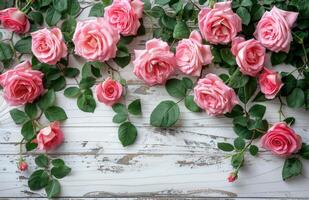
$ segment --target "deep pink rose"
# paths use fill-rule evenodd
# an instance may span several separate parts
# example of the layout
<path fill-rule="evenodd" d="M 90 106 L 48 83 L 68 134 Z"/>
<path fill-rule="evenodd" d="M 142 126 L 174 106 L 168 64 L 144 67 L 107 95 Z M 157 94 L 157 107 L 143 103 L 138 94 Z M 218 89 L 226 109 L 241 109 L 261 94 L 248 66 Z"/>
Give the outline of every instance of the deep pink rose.
<path fill-rule="evenodd" d="M 174 73 L 175 67 L 175 60 L 174 55 L 171 51 L 167 43 L 159 39 L 152 39 L 146 42 L 146 50 L 135 50 L 135 59 L 133 62 L 134 68 L 133 73 L 139 78 L 145 82 L 149 85 L 164 84 L 167 79 Z"/>
<path fill-rule="evenodd" d="M 199 80 L 197 84 L 194 89 L 194 100 L 200 108 L 204 109 L 209 115 L 214 116 L 230 112 L 233 108 L 238 102 L 237 97 L 234 90 L 226 85 L 217 75 L 210 73 L 205 76 L 205 78 Z"/>
<path fill-rule="evenodd" d="M 66 56 L 67 56 L 67 47 L 63 39 L 62 31 L 58 28 L 54 28 L 50 30 L 46 28 L 45 28 L 32 33 L 31 32 L 32 38 L 32 51 L 35 56 L 40 62 L 45 63 L 52 65 L 55 65 L 62 58 Z"/>
<path fill-rule="evenodd" d="M 197 31 L 193 31 L 190 35 L 189 39 L 184 39 L 179 42 L 176 48 L 176 52 L 175 56 L 178 69 L 184 73 L 190 75 L 195 76 L 199 76 L 201 72 L 203 66 L 211 63 L 212 58 L 212 54 L 209 45 L 203 45 L 202 43 L 202 39 L 199 32 Z"/>
<path fill-rule="evenodd" d="M 278 92 L 279 92 L 283 85 L 281 78 L 278 72 L 274 71 L 271 70 L 265 67 L 262 73 L 260 74 L 259 79 L 259 83 L 261 90 L 261 91 L 265 96 L 268 99 L 274 99 Z"/>
<path fill-rule="evenodd" d="M 116 29 L 115 29 L 103 18 L 93 18 L 95 19 L 90 19 L 78 22 L 73 38 L 73 41 L 75 45 L 75 53 L 80 56 L 85 58 L 88 61 L 99 61 L 103 62 L 110 59 L 115 57 L 117 49 L 117 44 L 120 38 L 120 36 Z"/>
<path fill-rule="evenodd" d="M 120 101 L 122 95 L 123 89 L 122 85 L 118 82 L 109 78 L 107 78 L 104 82 L 97 85 L 96 88 L 96 94 L 99 101 L 109 106 L 111 106 Z"/>
<path fill-rule="evenodd" d="M 257 25 L 254 34 L 255 38 L 260 41 L 263 46 L 272 51 L 277 52 L 281 51 L 285 52 L 289 52 L 290 46 L 290 42 L 292 41 L 291 28 L 296 20 L 299 13 L 294 12 L 290 12 L 279 9 L 274 6 L 271 11 L 266 11 Z"/>
<path fill-rule="evenodd" d="M 240 67 L 240 71 L 244 74 L 255 77 L 263 68 L 263 66 L 265 59 L 265 49 L 261 44 L 260 42 L 254 39 L 252 39 L 245 41 L 245 39 L 241 37 L 237 37 L 232 40 L 232 46 L 231 50 L 233 54 L 236 58 L 236 61 L 239 67 Z"/>
<path fill-rule="evenodd" d="M 60 128 L 60 123 L 56 121 L 51 123 L 50 124 L 50 125 L 40 130 L 38 134 L 37 133 L 36 141 L 38 144 L 38 149 L 43 150 L 48 150 L 53 149 L 60 145 L 62 142 L 64 138 L 64 136 L 62 131 Z"/>
<path fill-rule="evenodd" d="M 287 124 L 283 122 L 280 122 L 275 124 L 269 129 L 265 135 L 263 135 L 260 141 L 262 147 L 265 149 L 272 151 L 273 154 L 284 157 L 289 156 L 294 153 L 295 153 L 301 148 L 302 144 L 302 138 L 294 132 L 294 130 L 290 128 Z"/>
<path fill-rule="evenodd" d="M 18 169 L 21 171 L 26 171 L 28 169 L 28 165 L 24 160 L 20 160 L 20 162 L 18 164 Z"/>
<path fill-rule="evenodd" d="M 231 1 L 226 2 L 221 2 L 215 4 L 213 9 L 209 8 L 202 8 L 198 15 L 199 28 L 201 32 L 203 37 L 208 41 L 213 44 L 225 44 L 230 43 L 232 39 L 236 37 L 237 33 L 242 30 L 241 18 L 231 10 Z"/>
<path fill-rule="evenodd" d="M 120 33 L 125 36 L 136 35 L 138 30 L 140 26 L 140 22 L 139 19 L 142 18 L 143 11 L 143 7 L 144 3 L 140 0 L 114 0 L 112 5 L 109 6 L 105 8 L 104 17 L 110 24 L 112 26 L 120 32 L 118 33 Z"/>
<path fill-rule="evenodd" d="M 42 79 L 44 75 L 40 71 L 32 70 L 32 67 L 29 61 L 25 61 L 14 68 L 16 69 L 9 70 L 3 74 L 0 75 L 0 84 L 3 88 L 4 98 L 7 102 L 9 104 L 13 106 L 23 105 L 27 103 L 31 103 L 44 92 L 43 83 Z"/>
<path fill-rule="evenodd" d="M 16 8 L 8 8 L 4 10 L 1 10 L 0 13 L 0 20 L 3 27 L 8 29 L 14 32 L 19 33 L 25 33 L 29 31 L 30 27 L 30 23 L 26 15 L 22 12 Z"/>

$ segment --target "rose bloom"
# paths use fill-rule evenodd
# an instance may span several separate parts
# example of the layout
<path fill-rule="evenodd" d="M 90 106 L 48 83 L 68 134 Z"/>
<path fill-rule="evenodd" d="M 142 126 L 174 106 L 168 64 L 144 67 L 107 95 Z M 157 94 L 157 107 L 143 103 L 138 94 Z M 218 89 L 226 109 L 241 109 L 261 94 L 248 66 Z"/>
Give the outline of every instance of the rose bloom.
<path fill-rule="evenodd" d="M 198 15 L 199 28 L 204 38 L 208 41 L 213 44 L 225 44 L 229 43 L 232 39 L 236 37 L 237 33 L 242 30 L 241 18 L 231 10 L 231 1 L 224 2 L 216 3 L 215 4 L 213 9 L 209 8 L 202 8 Z"/>
<path fill-rule="evenodd" d="M 202 39 L 198 31 L 193 31 L 190 35 L 189 39 L 184 39 L 179 42 L 176 48 L 176 52 L 175 57 L 178 69 L 184 73 L 190 75 L 195 76 L 199 76 L 201 72 L 203 64 L 204 65 L 206 65 L 211 63 L 212 58 L 212 54 L 209 45 L 203 45 L 202 43 Z"/>
<path fill-rule="evenodd" d="M 63 132 L 61 131 L 59 122 L 55 121 L 55 122 L 50 123 L 50 125 L 40 130 L 38 134 L 37 133 L 36 141 L 38 144 L 38 149 L 43 150 L 48 150 L 53 149 L 60 145 L 62 142 L 64 138 Z"/>
<path fill-rule="evenodd" d="M 204 109 L 211 116 L 215 116 L 226 113 L 231 111 L 238 102 L 237 97 L 234 90 L 226 85 L 217 75 L 210 73 L 205 76 L 205 78 L 199 80 L 197 84 L 194 88 L 194 100 L 200 108 Z"/>
<path fill-rule="evenodd" d="M 115 57 L 117 49 L 117 44 L 120 38 L 120 36 L 116 29 L 115 29 L 103 18 L 93 18 L 95 19 L 90 19 L 78 22 L 74 35 L 72 39 L 75 45 L 75 53 L 80 56 L 85 58 L 88 61 L 99 61 L 103 62 L 110 59 Z"/>
<path fill-rule="evenodd" d="M 42 77 L 44 76 L 42 72 L 36 70 L 32 70 L 32 67 L 29 61 L 25 61 L 21 63 L 14 68 L 0 75 L 0 84 L 3 88 L 4 98 L 7 102 L 9 104 L 13 106 L 23 105 L 27 103 L 31 103 L 44 92 Z"/>
<path fill-rule="evenodd" d="M 134 68 L 133 73 L 139 78 L 149 85 L 164 84 L 167 79 L 174 73 L 175 67 L 175 62 L 174 53 L 170 51 L 170 48 L 167 43 L 159 39 L 152 39 L 146 42 L 146 50 L 135 50 L 135 59 L 133 62 Z"/>
<path fill-rule="evenodd" d="M 50 30 L 46 28 L 45 28 L 32 33 L 31 32 L 32 38 L 32 51 L 35 56 L 40 62 L 45 63 L 52 65 L 56 64 L 61 58 L 66 56 L 67 54 L 67 47 L 63 39 L 62 31 L 58 28 L 54 28 Z"/>
<path fill-rule="evenodd" d="M 107 78 L 104 82 L 97 85 L 96 88 L 96 94 L 99 101 L 109 106 L 111 106 L 120 101 L 122 95 L 123 89 L 122 85 L 118 82 L 109 78 Z"/>
<path fill-rule="evenodd" d="M 263 68 L 263 66 L 265 59 L 265 49 L 261 44 L 260 42 L 254 39 L 252 39 L 245 41 L 245 39 L 241 37 L 236 37 L 236 38 L 232 40 L 232 44 L 231 51 L 236 58 L 236 61 L 239 67 L 240 67 L 240 71 L 244 74 L 255 77 Z"/>
<path fill-rule="evenodd" d="M 259 79 L 259 83 L 261 90 L 262 94 L 263 93 L 267 99 L 274 99 L 277 94 L 280 90 L 282 88 L 283 84 L 280 77 L 279 73 L 275 71 L 273 71 L 265 67 L 262 73 L 260 74 Z"/>
<path fill-rule="evenodd" d="M 272 51 L 277 52 L 281 51 L 285 52 L 289 52 L 290 46 L 291 40 L 292 42 L 291 28 L 296 20 L 299 13 L 294 12 L 290 12 L 279 9 L 275 6 L 274 6 L 271 11 L 266 11 L 257 25 L 254 34 L 255 38 L 261 42 L 263 46 Z"/>
<path fill-rule="evenodd" d="M 284 157 L 290 156 L 292 154 L 298 152 L 302 145 L 302 138 L 294 132 L 294 130 L 290 128 L 287 124 L 283 122 L 280 122 L 275 124 L 269 129 L 265 135 L 263 135 L 260 141 L 261 145 L 264 149 L 270 150 L 273 154 Z"/>
<path fill-rule="evenodd" d="M 143 12 L 143 7 L 144 3 L 140 0 L 114 0 L 112 5 L 109 6 L 105 8 L 104 17 L 110 24 L 112 26 L 118 30 L 121 34 L 125 36 L 136 35 L 138 30 L 140 26 L 140 22 L 139 19 L 142 18 Z"/>
<path fill-rule="evenodd" d="M 1 10 L 0 13 L 0 21 L 4 28 L 5 28 L 17 33 L 25 33 L 29 31 L 30 27 L 30 23 L 26 15 L 22 12 L 16 8 L 8 8 L 4 10 Z"/>

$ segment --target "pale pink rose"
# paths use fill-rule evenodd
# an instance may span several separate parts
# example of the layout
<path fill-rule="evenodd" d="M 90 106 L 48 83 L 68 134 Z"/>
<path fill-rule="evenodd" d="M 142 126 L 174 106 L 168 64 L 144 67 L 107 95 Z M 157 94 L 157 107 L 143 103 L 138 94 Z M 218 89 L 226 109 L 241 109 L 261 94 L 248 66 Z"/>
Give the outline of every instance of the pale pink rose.
<path fill-rule="evenodd" d="M 275 6 L 274 6 L 271 11 L 266 11 L 257 25 L 254 34 L 255 38 L 260 41 L 263 46 L 272 51 L 277 52 L 281 51 L 285 52 L 289 52 L 290 44 L 293 39 L 291 33 L 291 28 L 296 20 L 298 15 L 298 12 L 292 12 L 286 11 L 279 9 Z"/>
<path fill-rule="evenodd" d="M 203 45 L 202 43 L 202 39 L 199 32 L 197 31 L 193 31 L 190 35 L 189 39 L 184 39 L 179 42 L 176 48 L 176 52 L 175 57 L 178 69 L 184 73 L 190 75 L 195 76 L 199 76 L 201 72 L 203 66 L 211 63 L 212 58 L 212 54 L 209 45 Z"/>
<path fill-rule="evenodd" d="M 111 106 L 120 101 L 122 95 L 123 89 L 122 85 L 118 82 L 109 78 L 107 78 L 104 82 L 97 85 L 96 88 L 96 94 L 99 101 L 109 106 Z"/>
<path fill-rule="evenodd" d="M 261 91 L 265 96 L 265 98 L 270 99 L 274 99 L 278 92 L 279 92 L 283 85 L 281 78 L 278 72 L 274 71 L 271 70 L 265 67 L 262 73 L 260 74 L 259 79 L 259 83 L 261 90 Z"/>
<path fill-rule="evenodd" d="M 60 145 L 63 141 L 64 137 L 62 130 L 60 128 L 60 123 L 57 121 L 50 123 L 50 125 L 40 130 L 38 134 L 37 133 L 36 141 L 38 144 L 38 149 L 43 150 L 48 150 L 53 149 Z"/>
<path fill-rule="evenodd" d="M 25 61 L 21 63 L 14 68 L 0 75 L 0 84 L 3 88 L 4 98 L 7 102 L 9 104 L 13 106 L 23 105 L 27 103 L 31 103 L 44 92 L 43 83 L 42 79 L 44 75 L 42 72 L 36 70 L 32 70 L 32 66 L 29 61 Z"/>
<path fill-rule="evenodd" d="M 84 58 L 88 61 L 99 61 L 103 62 L 110 59 L 115 57 L 117 49 L 117 44 L 120 39 L 120 36 L 116 29 L 115 29 L 103 18 L 93 18 L 95 19 L 90 19 L 78 22 L 73 38 L 73 41 L 75 45 L 75 53 L 80 56 Z"/>
<path fill-rule="evenodd" d="M 135 50 L 135 59 L 133 62 L 134 68 L 133 73 L 139 78 L 149 85 L 164 84 L 169 77 L 174 73 L 175 67 L 175 62 L 174 53 L 171 52 L 169 47 L 167 43 L 159 39 L 152 39 L 146 42 L 146 50 Z"/>
<path fill-rule="evenodd" d="M 232 46 L 231 51 L 236 58 L 236 61 L 240 69 L 240 70 L 243 74 L 255 77 L 263 68 L 263 66 L 265 59 L 265 49 L 261 44 L 260 42 L 254 39 L 252 39 L 245 41 L 245 39 L 241 37 L 236 37 L 236 38 L 232 40 Z"/>
<path fill-rule="evenodd" d="M 205 78 L 199 79 L 198 83 L 194 88 L 194 100 L 200 108 L 204 109 L 211 116 L 215 116 L 229 112 L 231 112 L 234 106 L 239 103 L 236 95 L 234 90 L 226 85 L 217 75 L 210 73 L 205 76 Z"/>
<path fill-rule="evenodd" d="M 31 32 L 32 38 L 32 51 L 35 56 L 40 62 L 45 63 L 50 65 L 54 65 L 64 57 L 67 56 L 67 47 L 63 39 L 62 31 L 58 28 L 54 28 L 50 30 L 46 28 L 45 28 L 32 33 Z"/>
<path fill-rule="evenodd" d="M 109 6 L 105 8 L 104 17 L 110 24 L 112 26 L 118 30 L 121 34 L 125 36 L 136 35 L 138 30 L 140 26 L 140 22 L 139 19 L 142 18 L 143 11 L 143 7 L 144 3 L 140 0 L 114 0 L 112 4 L 112 5 Z"/>
<path fill-rule="evenodd" d="M 0 13 L 0 21 L 4 28 L 6 28 L 14 32 L 19 33 L 25 33 L 29 31 L 30 27 L 30 23 L 26 15 L 22 12 L 16 8 L 8 8 L 4 10 L 1 10 Z"/>
<path fill-rule="evenodd" d="M 260 141 L 262 148 L 269 150 L 274 154 L 280 156 L 285 157 L 289 156 L 294 153 L 298 152 L 302 145 L 302 138 L 298 135 L 296 134 L 294 130 L 290 128 L 287 124 L 283 122 L 280 122 L 275 124 L 269 129 L 265 135 L 263 135 Z"/>
<path fill-rule="evenodd" d="M 241 18 L 237 14 L 232 11 L 231 6 L 231 0 L 226 2 L 220 2 L 215 4 L 213 9 L 209 8 L 202 8 L 198 15 L 199 28 L 201 32 L 203 37 L 208 41 L 213 44 L 225 44 L 230 43 L 232 39 L 236 37 L 237 33 L 242 30 Z"/>

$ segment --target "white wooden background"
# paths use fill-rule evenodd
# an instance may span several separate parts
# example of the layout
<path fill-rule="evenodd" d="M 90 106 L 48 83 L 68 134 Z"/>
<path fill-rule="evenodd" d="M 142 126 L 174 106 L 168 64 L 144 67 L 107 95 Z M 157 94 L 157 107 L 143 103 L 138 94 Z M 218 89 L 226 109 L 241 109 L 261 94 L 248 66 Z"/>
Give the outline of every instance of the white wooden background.
<path fill-rule="evenodd" d="M 227 183 L 226 178 L 232 169 L 224 154 L 216 148 L 216 142 L 231 141 L 236 137 L 232 129 L 231 120 L 224 117 L 210 117 L 205 113 L 191 113 L 180 103 L 181 118 L 175 127 L 167 129 L 152 128 L 149 124 L 149 116 L 154 107 L 162 100 L 173 99 L 168 95 L 163 87 L 147 87 L 132 74 L 132 64 L 121 71 L 122 76 L 127 79 L 129 84 L 127 97 L 125 104 L 137 98 L 141 99 L 143 112 L 142 117 L 131 117 L 133 123 L 138 127 L 138 139 L 134 145 L 124 148 L 119 143 L 117 133 L 117 125 L 112 123 L 112 117 L 114 113 L 111 108 L 99 103 L 93 114 L 80 111 L 76 105 L 76 100 L 65 98 L 62 91 L 57 93 L 57 104 L 61 105 L 67 111 L 68 119 L 62 126 L 65 136 L 65 141 L 56 151 L 50 152 L 51 157 L 62 157 L 72 169 L 72 173 L 61 181 L 62 188 L 61 197 L 75 198 L 118 197 L 147 197 L 151 198 L 164 197 L 176 197 L 251 198 L 309 198 L 309 162 L 304 160 L 304 173 L 298 177 L 286 182 L 281 181 L 281 170 L 284 160 L 273 156 L 267 152 L 261 152 L 258 157 L 246 156 L 246 164 L 239 173 L 240 179 L 234 183 Z M 16 166 L 19 148 L 18 144 L 21 140 L 20 127 L 15 125 L 9 114 L 10 107 L 6 104 L 2 97 L 0 97 L 0 197 L 18 198 L 23 197 L 45 197 L 45 191 L 30 191 L 27 186 L 27 180 L 30 172 L 19 172 Z M 309 142 L 308 129 L 308 113 L 303 110 L 294 110 L 284 109 L 288 116 L 296 116 L 297 122 L 294 127 L 298 134 L 302 135 L 304 141 Z M 268 103 L 267 118 L 271 123 L 278 122 L 278 102 Z M 130 48 L 142 49 L 146 40 L 151 38 L 151 33 L 135 39 Z M 36 152 L 25 155 L 30 167 L 29 171 L 35 170 L 33 162 Z M 80 68 L 84 60 L 76 60 L 72 59 L 71 66 Z M 81 2 L 83 7 L 95 2 L 91 0 Z M 80 18 L 84 18 L 89 14 L 87 9 Z M 74 81 L 68 80 L 69 85 L 75 85 Z M 4 33 L 4 37 L 10 37 L 9 33 Z M 149 23 L 144 23 L 147 25 L 149 30 Z"/>

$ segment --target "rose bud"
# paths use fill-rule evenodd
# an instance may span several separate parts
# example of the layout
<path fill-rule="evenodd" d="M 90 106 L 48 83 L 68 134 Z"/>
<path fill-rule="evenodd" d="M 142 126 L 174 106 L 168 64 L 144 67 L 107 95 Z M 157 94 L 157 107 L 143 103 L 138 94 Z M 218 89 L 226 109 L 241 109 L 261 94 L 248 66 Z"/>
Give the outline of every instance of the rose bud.
<path fill-rule="evenodd" d="M 233 172 L 231 172 L 228 177 L 228 179 L 227 177 L 228 182 L 235 182 L 233 181 L 237 180 L 238 176 L 237 173 Z"/>
<path fill-rule="evenodd" d="M 20 160 L 18 164 L 18 169 L 21 171 L 26 171 L 28 169 L 28 165 L 24 160 Z"/>

